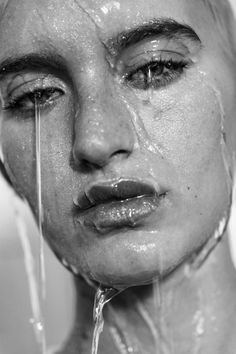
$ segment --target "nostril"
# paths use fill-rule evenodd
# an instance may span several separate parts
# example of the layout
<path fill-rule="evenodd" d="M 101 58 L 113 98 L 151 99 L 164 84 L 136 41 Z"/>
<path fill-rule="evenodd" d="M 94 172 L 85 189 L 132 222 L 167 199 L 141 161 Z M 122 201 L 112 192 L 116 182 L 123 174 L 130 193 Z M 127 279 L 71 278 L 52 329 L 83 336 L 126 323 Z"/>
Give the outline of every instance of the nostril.
<path fill-rule="evenodd" d="M 87 160 L 83 158 L 83 160 L 82 158 L 79 162 L 80 165 L 86 168 L 90 168 L 91 166 L 91 162 L 90 162 Z"/>
<path fill-rule="evenodd" d="M 114 159 L 120 159 L 128 157 L 129 153 L 127 150 L 121 149 L 112 153 L 111 155 L 103 153 L 104 154 L 99 154 L 98 151 L 94 151 L 94 155 L 93 153 L 92 156 L 85 156 L 85 154 L 82 158 L 82 155 L 78 156 L 78 154 L 74 154 L 73 153 L 74 163 L 81 168 L 88 170 L 100 168 L 102 168 L 105 166 Z"/>
<path fill-rule="evenodd" d="M 106 165 L 106 161 L 104 160 L 98 160 L 98 159 L 95 161 L 85 159 L 81 159 L 79 162 L 80 166 L 87 169 L 95 169 L 104 167 Z"/>
<path fill-rule="evenodd" d="M 112 153 L 110 157 L 111 158 L 116 157 L 127 156 L 131 153 L 129 151 L 120 149 L 121 150 L 118 150 Z"/>

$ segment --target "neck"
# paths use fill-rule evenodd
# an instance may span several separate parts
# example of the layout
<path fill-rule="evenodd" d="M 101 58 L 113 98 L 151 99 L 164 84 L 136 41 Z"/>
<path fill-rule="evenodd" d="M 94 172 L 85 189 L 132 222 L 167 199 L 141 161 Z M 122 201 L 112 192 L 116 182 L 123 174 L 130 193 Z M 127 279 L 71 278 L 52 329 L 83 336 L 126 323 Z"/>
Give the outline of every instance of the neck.
<path fill-rule="evenodd" d="M 167 354 L 176 353 L 176 347 L 181 354 L 195 354 L 202 353 L 206 354 L 219 353 L 231 353 L 236 344 L 233 338 L 236 319 L 236 305 L 235 301 L 236 285 L 236 273 L 231 260 L 227 239 L 226 236 L 199 269 L 191 271 L 187 264 L 181 267 L 159 283 L 143 287 L 137 287 L 128 289 L 112 300 L 110 304 L 105 306 L 104 314 L 105 322 L 104 331 L 101 336 L 100 345 L 100 353 L 130 353 Z M 68 342 L 66 353 L 74 352 L 69 348 L 76 348 L 81 353 L 90 353 L 93 328 L 92 316 L 94 296 L 94 292 L 80 280 L 76 280 L 77 294 L 77 316 L 72 334 Z"/>

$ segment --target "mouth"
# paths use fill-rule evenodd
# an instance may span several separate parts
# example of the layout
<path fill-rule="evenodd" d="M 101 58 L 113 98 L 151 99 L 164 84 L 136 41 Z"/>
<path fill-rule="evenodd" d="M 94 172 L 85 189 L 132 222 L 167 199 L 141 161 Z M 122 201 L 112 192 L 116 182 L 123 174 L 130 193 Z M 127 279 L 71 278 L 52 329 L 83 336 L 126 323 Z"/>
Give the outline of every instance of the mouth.
<path fill-rule="evenodd" d="M 146 218 L 150 216 L 159 207 L 162 200 L 166 197 L 167 193 L 166 191 L 156 190 L 153 185 L 136 180 L 119 179 L 119 180 L 104 182 L 91 185 L 86 188 L 84 195 L 78 199 L 75 205 L 77 210 L 76 214 L 75 221 L 84 227 L 95 231 L 102 234 L 121 228 L 134 228 L 142 226 Z"/>

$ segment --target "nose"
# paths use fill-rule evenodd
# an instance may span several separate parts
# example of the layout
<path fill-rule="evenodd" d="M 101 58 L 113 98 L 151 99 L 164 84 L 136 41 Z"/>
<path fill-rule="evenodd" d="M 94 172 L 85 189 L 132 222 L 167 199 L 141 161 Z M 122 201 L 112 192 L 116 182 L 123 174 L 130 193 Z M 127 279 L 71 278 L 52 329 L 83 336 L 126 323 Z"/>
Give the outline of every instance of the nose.
<path fill-rule="evenodd" d="M 73 153 L 74 161 L 78 164 L 86 165 L 91 167 L 100 168 L 106 166 L 117 158 L 122 159 L 127 158 L 132 152 L 134 144 L 134 133 L 131 125 L 128 111 L 120 98 L 116 96 L 110 91 L 109 93 L 104 91 L 92 97 L 90 96 L 85 99 L 77 115 L 75 123 L 75 134 L 73 148 Z"/>

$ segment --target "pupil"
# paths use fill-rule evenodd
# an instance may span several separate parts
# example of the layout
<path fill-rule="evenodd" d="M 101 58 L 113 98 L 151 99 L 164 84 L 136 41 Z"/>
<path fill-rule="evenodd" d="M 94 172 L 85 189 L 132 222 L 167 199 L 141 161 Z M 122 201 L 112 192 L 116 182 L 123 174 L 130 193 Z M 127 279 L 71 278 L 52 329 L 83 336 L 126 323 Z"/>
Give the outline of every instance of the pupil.
<path fill-rule="evenodd" d="M 153 74 L 153 76 L 159 76 L 163 73 L 164 69 L 164 65 L 160 63 L 155 63 L 151 64 L 148 68 L 148 72 L 147 73 L 148 75 L 150 71 L 151 74 Z"/>
<path fill-rule="evenodd" d="M 42 92 L 40 91 L 36 91 L 38 92 L 35 92 L 30 95 L 30 98 L 33 103 L 38 102 L 40 101 L 42 97 Z"/>

